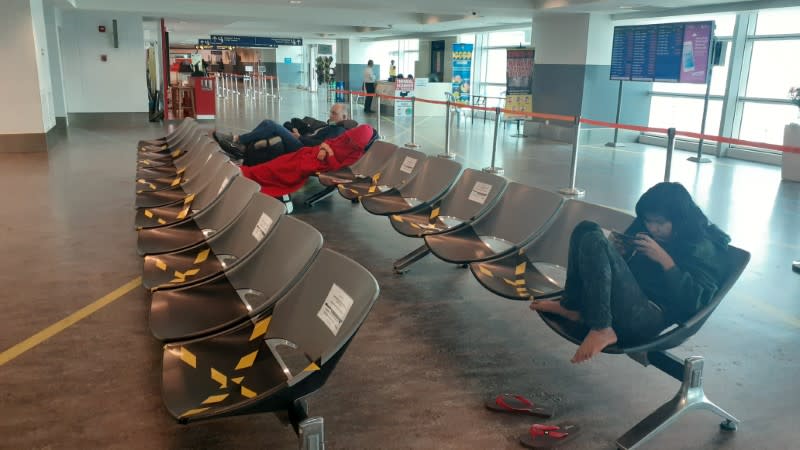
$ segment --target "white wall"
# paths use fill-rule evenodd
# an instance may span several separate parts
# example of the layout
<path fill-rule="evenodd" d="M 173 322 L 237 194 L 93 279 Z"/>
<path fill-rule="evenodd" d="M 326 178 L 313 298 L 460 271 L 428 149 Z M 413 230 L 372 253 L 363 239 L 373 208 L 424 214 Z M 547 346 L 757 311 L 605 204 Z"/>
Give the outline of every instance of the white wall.
<path fill-rule="evenodd" d="M 0 134 L 44 133 L 38 71 L 36 61 L 36 48 L 29 0 L 4 0 L 0 17 L 0 41 L 4 42 L 3 55 L 6 61 L 13 61 L 12 67 L 6 67 L 3 73 L 3 81 L 0 85 L 0 96 L 4 104 L 0 108 Z"/>
<path fill-rule="evenodd" d="M 48 2 L 44 7 L 44 11 L 50 71 L 52 94 L 56 117 L 62 117 L 66 116 L 66 106 L 64 97 L 63 74 L 58 29 L 61 22 L 61 11 L 55 8 L 52 3 Z"/>
<path fill-rule="evenodd" d="M 613 39 L 613 30 L 614 26 L 609 15 L 605 14 L 592 14 L 589 21 L 588 38 L 586 62 L 587 65 L 610 65 Z"/>
<path fill-rule="evenodd" d="M 148 112 L 148 103 L 146 80 L 146 57 L 143 45 L 144 41 L 142 16 L 109 12 L 66 11 L 63 16 L 62 37 L 61 44 L 66 101 L 68 113 L 111 112 Z M 116 19 L 118 24 L 119 48 L 113 48 L 112 19 Z M 98 28 L 101 24 L 106 27 L 106 33 L 99 33 Z M 107 55 L 107 62 L 101 62 L 101 54 Z"/>
<path fill-rule="evenodd" d="M 30 0 L 31 13 L 31 17 L 33 25 L 35 49 L 40 96 L 40 101 L 42 112 L 43 130 L 46 132 L 55 126 L 55 110 L 50 71 L 48 44 L 45 22 L 43 0 Z"/>
<path fill-rule="evenodd" d="M 534 16 L 532 27 L 533 43 L 536 49 L 535 58 L 535 64 L 572 64 L 585 65 L 587 60 L 587 44 L 590 18 L 590 14 L 547 14 Z"/>

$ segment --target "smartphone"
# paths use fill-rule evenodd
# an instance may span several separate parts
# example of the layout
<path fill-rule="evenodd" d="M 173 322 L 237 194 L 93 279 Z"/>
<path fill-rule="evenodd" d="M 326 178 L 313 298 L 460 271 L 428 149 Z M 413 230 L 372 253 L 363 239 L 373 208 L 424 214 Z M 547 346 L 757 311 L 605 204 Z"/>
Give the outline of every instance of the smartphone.
<path fill-rule="evenodd" d="M 690 72 L 695 70 L 695 62 L 693 50 L 693 41 L 686 41 L 683 45 L 683 72 Z"/>
<path fill-rule="evenodd" d="M 634 242 L 637 238 L 636 236 L 628 235 L 612 230 L 611 233 L 611 237 L 627 246 L 628 245 L 634 246 Z"/>

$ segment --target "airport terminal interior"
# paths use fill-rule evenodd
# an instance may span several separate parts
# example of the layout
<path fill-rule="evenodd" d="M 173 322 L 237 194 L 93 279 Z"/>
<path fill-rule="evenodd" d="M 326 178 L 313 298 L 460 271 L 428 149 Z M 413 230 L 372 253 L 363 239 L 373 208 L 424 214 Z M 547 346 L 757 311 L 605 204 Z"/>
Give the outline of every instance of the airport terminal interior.
<path fill-rule="evenodd" d="M 475 0 L 429 2 L 286 0 L 181 1 L 13 0 L 0 6 L 8 57 L 0 109 L 1 281 L 6 287 L 0 299 L 0 449 L 110 448 L 129 449 L 515 449 L 519 448 L 788 450 L 799 448 L 800 305 L 800 7 L 795 0 L 736 1 L 508 0 L 495 5 Z M 621 341 L 580 364 L 570 362 L 588 327 L 531 310 L 532 303 L 561 295 L 571 232 L 580 219 L 620 232 L 633 220 L 641 194 L 662 181 L 680 182 L 711 221 L 731 237 L 726 277 L 705 308 L 647 341 Z M 313 152 L 308 180 L 286 195 L 264 194 L 223 136 L 248 133 L 267 118 L 280 125 L 294 117 L 327 120 L 332 107 L 370 130 L 376 140 L 352 168 L 327 173 Z M 423 218 L 414 238 L 400 233 L 415 212 Z M 458 202 L 477 211 L 470 218 L 451 214 Z"/>

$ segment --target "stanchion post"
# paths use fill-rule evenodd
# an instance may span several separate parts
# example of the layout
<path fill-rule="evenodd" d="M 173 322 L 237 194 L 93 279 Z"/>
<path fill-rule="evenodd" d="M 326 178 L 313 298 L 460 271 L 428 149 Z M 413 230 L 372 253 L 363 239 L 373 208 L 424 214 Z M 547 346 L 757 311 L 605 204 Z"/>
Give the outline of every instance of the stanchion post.
<path fill-rule="evenodd" d="M 570 165 L 570 185 L 566 188 L 560 189 L 559 192 L 565 195 L 574 196 L 582 196 L 585 194 L 585 190 L 580 188 L 575 187 L 577 170 L 577 155 L 580 141 L 581 123 L 581 117 L 576 115 L 574 123 L 575 133 Z"/>
<path fill-rule="evenodd" d="M 350 116 L 351 120 L 354 116 L 354 108 L 353 93 L 351 90 L 348 94 L 349 100 Z"/>
<path fill-rule="evenodd" d="M 418 148 L 422 145 L 415 143 L 415 109 L 416 99 L 415 97 L 411 97 L 412 106 L 411 111 L 411 141 L 405 144 L 405 147 L 410 148 Z"/>
<path fill-rule="evenodd" d="M 378 139 L 384 139 L 384 137 L 381 133 L 381 96 L 376 94 L 377 116 L 376 129 L 378 137 Z"/>
<path fill-rule="evenodd" d="M 664 181 L 666 182 L 670 181 L 672 158 L 675 147 L 676 129 L 674 128 L 669 128 L 667 135 L 668 139 L 667 146 L 667 151 L 665 169 L 664 177 Z"/>
<path fill-rule="evenodd" d="M 454 159 L 456 155 L 450 152 L 450 143 L 451 121 L 451 103 L 449 99 L 446 101 L 445 130 L 445 153 L 437 156 L 448 159 Z"/>
<path fill-rule="evenodd" d="M 498 131 L 500 119 L 501 110 L 500 106 L 495 108 L 496 115 L 496 119 L 494 129 L 493 144 L 491 160 L 491 166 L 482 169 L 483 172 L 500 175 L 504 174 L 504 169 L 499 167 L 495 167 L 496 157 L 496 152 Z"/>

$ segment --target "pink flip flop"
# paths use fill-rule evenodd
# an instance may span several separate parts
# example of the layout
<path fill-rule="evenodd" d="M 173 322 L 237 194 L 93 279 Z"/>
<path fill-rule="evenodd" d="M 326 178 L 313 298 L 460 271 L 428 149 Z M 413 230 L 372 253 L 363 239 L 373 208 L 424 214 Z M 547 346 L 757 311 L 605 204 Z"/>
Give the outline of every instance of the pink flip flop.
<path fill-rule="evenodd" d="M 570 423 L 562 423 L 557 425 L 539 424 L 533 424 L 530 428 L 528 432 L 520 437 L 520 443 L 527 448 L 536 449 L 549 449 L 558 447 L 574 439 L 580 429 L 577 425 Z"/>
<path fill-rule="evenodd" d="M 488 400 L 485 404 L 487 408 L 493 411 L 515 414 L 537 416 L 547 418 L 553 416 L 553 407 L 541 404 L 536 404 L 523 396 L 512 394 L 501 394 L 493 399 Z"/>

